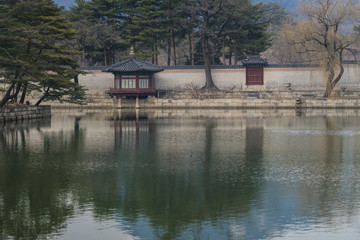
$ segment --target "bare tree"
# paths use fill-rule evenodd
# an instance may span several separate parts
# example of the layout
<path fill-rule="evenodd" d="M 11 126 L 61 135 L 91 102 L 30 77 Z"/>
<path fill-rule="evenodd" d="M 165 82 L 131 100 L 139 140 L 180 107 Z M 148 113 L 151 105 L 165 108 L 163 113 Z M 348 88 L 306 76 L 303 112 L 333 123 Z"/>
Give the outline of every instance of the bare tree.
<path fill-rule="evenodd" d="M 346 51 L 355 54 L 353 47 L 355 39 L 349 30 L 352 18 L 356 16 L 354 1 L 348 0 L 304 0 L 301 8 L 303 15 L 303 19 L 294 24 L 289 31 L 288 37 L 291 43 L 299 48 L 301 54 L 305 54 L 313 60 L 320 63 L 324 70 L 326 87 L 324 97 L 330 97 L 332 92 L 336 85 L 340 80 L 344 72 L 343 61 L 343 57 Z"/>

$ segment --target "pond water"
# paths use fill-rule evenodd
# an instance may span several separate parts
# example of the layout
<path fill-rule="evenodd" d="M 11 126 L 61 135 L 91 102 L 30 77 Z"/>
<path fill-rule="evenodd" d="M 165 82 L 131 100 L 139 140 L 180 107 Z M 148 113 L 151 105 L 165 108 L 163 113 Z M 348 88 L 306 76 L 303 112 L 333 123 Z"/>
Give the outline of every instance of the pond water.
<path fill-rule="evenodd" d="M 0 125 L 0 239 L 203 239 L 360 239 L 360 114 L 357 110 L 339 111 L 310 110 L 299 112 L 292 110 L 281 111 L 229 110 L 155 111 L 144 112 L 118 111 L 53 110 L 53 119 Z"/>

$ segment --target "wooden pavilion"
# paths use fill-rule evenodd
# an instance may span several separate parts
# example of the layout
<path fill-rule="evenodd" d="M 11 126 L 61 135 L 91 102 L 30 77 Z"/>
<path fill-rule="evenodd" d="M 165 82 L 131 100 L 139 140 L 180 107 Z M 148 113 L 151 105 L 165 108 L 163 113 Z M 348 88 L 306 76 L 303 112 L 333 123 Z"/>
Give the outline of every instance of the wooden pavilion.
<path fill-rule="evenodd" d="M 164 69 L 158 66 L 136 59 L 132 50 L 130 54 L 130 58 L 115 64 L 103 70 L 103 72 L 112 72 L 114 75 L 114 88 L 110 88 L 109 95 L 113 97 L 119 98 L 124 97 L 134 97 L 138 98 L 140 97 L 155 96 L 156 91 L 154 84 L 152 80 L 153 74 L 157 72 L 163 71 Z"/>

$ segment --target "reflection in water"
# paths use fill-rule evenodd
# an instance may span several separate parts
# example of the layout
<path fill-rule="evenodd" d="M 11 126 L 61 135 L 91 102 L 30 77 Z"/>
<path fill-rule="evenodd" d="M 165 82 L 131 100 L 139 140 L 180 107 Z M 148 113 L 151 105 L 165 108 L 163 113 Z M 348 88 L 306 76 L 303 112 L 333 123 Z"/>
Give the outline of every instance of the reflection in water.
<path fill-rule="evenodd" d="M 299 116 L 294 112 L 278 112 L 272 117 L 268 117 L 270 112 L 242 111 L 182 113 L 165 111 L 143 112 L 112 111 L 108 112 L 63 112 L 55 113 L 52 122 L 33 122 L 0 126 L 0 238 L 31 239 L 53 237 L 59 239 L 95 239 L 99 237 L 107 239 L 263 239 L 297 237 L 305 232 L 318 234 L 317 227 L 332 233 L 329 237 L 336 238 L 338 228 L 352 238 L 360 235 L 352 229 L 359 225 L 360 151 L 357 147 L 360 140 L 359 116 L 355 113 L 343 113 L 344 117 L 339 117 L 339 113 L 324 114 L 304 113 Z"/>

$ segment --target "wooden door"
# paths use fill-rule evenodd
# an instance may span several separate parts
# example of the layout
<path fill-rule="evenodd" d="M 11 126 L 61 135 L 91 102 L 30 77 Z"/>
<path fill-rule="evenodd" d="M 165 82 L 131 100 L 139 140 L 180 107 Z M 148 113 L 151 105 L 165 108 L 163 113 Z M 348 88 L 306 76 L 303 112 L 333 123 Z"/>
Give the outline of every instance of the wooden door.
<path fill-rule="evenodd" d="M 264 83 L 264 72 L 263 67 L 247 67 L 246 70 L 246 85 L 263 85 Z"/>

